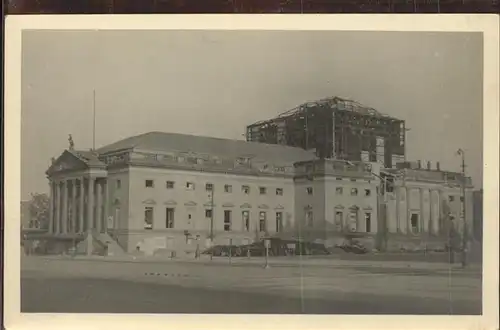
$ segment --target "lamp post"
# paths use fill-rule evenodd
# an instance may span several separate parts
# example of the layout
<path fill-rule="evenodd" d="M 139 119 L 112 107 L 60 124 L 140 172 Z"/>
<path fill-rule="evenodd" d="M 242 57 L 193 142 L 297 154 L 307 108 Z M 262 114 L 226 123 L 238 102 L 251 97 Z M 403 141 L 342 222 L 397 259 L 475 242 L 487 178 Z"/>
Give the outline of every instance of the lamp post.
<path fill-rule="evenodd" d="M 462 200 L 461 204 L 462 208 L 463 230 L 462 237 L 462 259 L 461 261 L 463 269 L 467 266 L 467 258 L 468 228 L 466 216 L 466 193 L 465 195 L 466 186 L 465 167 L 466 169 L 464 151 L 458 148 L 457 155 L 461 156 L 461 160 L 462 160 L 461 164 L 462 176 L 461 188 L 462 192 Z"/>

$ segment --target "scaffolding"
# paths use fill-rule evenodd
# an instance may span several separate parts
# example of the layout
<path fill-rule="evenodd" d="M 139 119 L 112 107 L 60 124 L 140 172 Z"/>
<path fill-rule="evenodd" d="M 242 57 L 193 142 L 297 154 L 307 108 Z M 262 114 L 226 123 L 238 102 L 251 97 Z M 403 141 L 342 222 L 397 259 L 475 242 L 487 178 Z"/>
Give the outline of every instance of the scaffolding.
<path fill-rule="evenodd" d="M 365 106 L 355 101 L 338 97 L 332 97 L 310 102 L 304 103 L 279 115 L 273 119 L 260 121 L 248 126 L 246 136 L 248 141 L 285 145 L 303 148 L 307 150 L 314 150 L 319 158 L 331 158 L 362 161 L 364 155 L 367 161 L 378 161 L 391 168 L 394 155 L 404 158 L 405 150 L 405 122 L 381 113 L 373 108 Z M 384 141 L 380 146 L 379 141 Z"/>

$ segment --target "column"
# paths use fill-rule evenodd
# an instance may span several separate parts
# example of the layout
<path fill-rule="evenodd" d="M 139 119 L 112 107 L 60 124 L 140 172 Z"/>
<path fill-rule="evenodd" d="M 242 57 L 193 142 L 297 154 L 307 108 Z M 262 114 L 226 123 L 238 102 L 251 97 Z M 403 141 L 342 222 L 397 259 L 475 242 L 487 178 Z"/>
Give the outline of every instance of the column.
<path fill-rule="evenodd" d="M 76 231 L 78 218 L 77 209 L 77 185 L 76 187 L 77 181 L 78 180 L 74 179 L 72 181 L 72 216 L 71 220 L 72 226 L 72 233 L 77 233 L 77 229 Z"/>
<path fill-rule="evenodd" d="M 445 222 L 448 217 L 447 213 L 446 215 L 447 209 L 444 204 L 445 202 L 444 191 L 440 189 L 439 194 L 439 218 L 438 231 L 438 235 L 448 234 L 445 227 Z"/>
<path fill-rule="evenodd" d="M 407 220 L 406 218 L 407 226 L 407 235 L 411 235 L 412 234 L 411 219 L 411 190 L 410 188 L 406 188 L 406 194 Z"/>
<path fill-rule="evenodd" d="M 102 185 L 100 180 L 96 182 L 97 195 L 96 198 L 97 198 L 96 205 L 96 228 L 98 232 L 102 232 L 103 225 L 102 216 L 102 208 L 103 204 L 102 201 Z"/>
<path fill-rule="evenodd" d="M 108 180 L 107 177 L 104 183 L 104 204 L 103 202 L 104 208 L 104 232 L 107 232 L 107 226 L 109 214 L 109 189 Z"/>
<path fill-rule="evenodd" d="M 61 204 L 61 183 L 57 180 L 54 184 L 55 188 L 54 191 L 55 199 L 54 197 L 55 207 L 55 224 L 54 233 L 59 235 L 60 231 L 60 222 L 61 212 L 60 208 Z"/>
<path fill-rule="evenodd" d="M 433 219 L 434 215 L 434 211 L 433 200 L 434 190 L 430 189 L 429 190 L 429 212 L 428 233 L 430 236 L 434 235 L 434 221 Z"/>
<path fill-rule="evenodd" d="M 88 196 L 87 203 L 87 231 L 91 232 L 93 225 L 93 216 L 94 192 L 94 188 L 95 178 L 89 177 L 88 180 L 88 185 L 87 198 Z"/>
<path fill-rule="evenodd" d="M 400 187 L 396 187 L 396 228 L 396 232 L 397 234 L 401 233 L 400 223 L 401 219 L 400 212 L 401 196 L 400 189 L 403 189 Z"/>
<path fill-rule="evenodd" d="M 63 188 L 62 195 L 63 200 L 62 203 L 62 232 L 63 234 L 67 234 L 68 220 L 68 186 L 69 188 L 68 182 L 70 181 L 64 180 L 62 184 L 62 190 Z"/>
<path fill-rule="evenodd" d="M 420 211 L 419 218 L 420 221 L 419 226 L 419 232 L 423 232 L 422 233 L 426 231 L 426 226 L 425 222 L 424 209 L 425 209 L 424 204 L 424 192 L 423 188 L 419 188 L 420 203 L 419 204 Z"/>
<path fill-rule="evenodd" d="M 54 201 L 55 203 L 54 196 L 54 185 L 52 180 L 49 180 L 49 190 L 50 188 L 49 195 L 49 218 L 48 229 L 48 233 L 51 234 L 54 232 Z"/>
<path fill-rule="evenodd" d="M 82 233 L 83 233 L 84 223 L 84 194 L 85 190 L 84 179 L 83 177 L 79 179 L 80 184 L 79 203 L 79 232 Z"/>

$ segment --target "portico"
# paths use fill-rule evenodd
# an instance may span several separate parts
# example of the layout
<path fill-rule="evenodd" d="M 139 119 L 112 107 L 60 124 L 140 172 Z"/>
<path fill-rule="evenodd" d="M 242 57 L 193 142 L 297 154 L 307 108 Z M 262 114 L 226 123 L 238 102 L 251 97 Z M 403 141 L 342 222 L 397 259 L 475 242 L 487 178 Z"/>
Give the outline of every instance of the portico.
<path fill-rule="evenodd" d="M 108 194 L 107 173 L 105 167 L 92 152 L 79 152 L 66 150 L 57 160 L 53 160 L 53 164 L 47 172 L 50 189 L 49 226 L 48 231 L 50 235 L 56 235 L 60 237 L 70 237 L 81 236 L 89 232 L 105 233 L 107 229 L 106 220 L 108 216 L 107 198 Z"/>

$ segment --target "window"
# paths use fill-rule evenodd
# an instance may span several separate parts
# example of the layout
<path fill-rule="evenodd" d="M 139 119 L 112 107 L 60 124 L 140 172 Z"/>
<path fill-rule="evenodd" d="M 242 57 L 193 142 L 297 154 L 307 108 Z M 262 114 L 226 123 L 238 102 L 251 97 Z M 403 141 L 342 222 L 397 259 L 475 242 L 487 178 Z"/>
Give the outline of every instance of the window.
<path fill-rule="evenodd" d="M 266 230 L 266 212 L 263 211 L 259 213 L 259 231 L 261 232 L 265 232 Z"/>
<path fill-rule="evenodd" d="M 277 233 L 282 232 L 283 228 L 283 213 L 281 212 L 276 212 L 276 231 Z"/>
<path fill-rule="evenodd" d="M 276 195 L 281 196 L 283 195 L 283 188 L 276 188 Z"/>
<path fill-rule="evenodd" d="M 365 228 L 367 233 L 370 233 L 371 231 L 371 213 L 365 213 Z"/>
<path fill-rule="evenodd" d="M 144 229 L 152 229 L 153 227 L 153 215 L 154 215 L 153 211 L 153 207 L 145 207 L 144 216 Z"/>
<path fill-rule="evenodd" d="M 174 209 L 172 208 L 166 208 L 166 228 L 174 228 Z"/>
<path fill-rule="evenodd" d="M 366 197 L 371 196 L 371 190 L 369 189 L 365 189 L 365 196 L 368 196 Z"/>
<path fill-rule="evenodd" d="M 205 212 L 205 216 L 206 218 L 210 218 L 211 219 L 213 214 L 213 210 L 211 209 L 206 209 Z"/>
<path fill-rule="evenodd" d="M 231 210 L 225 210 L 224 213 L 224 231 L 231 231 Z"/>
<path fill-rule="evenodd" d="M 249 211 L 245 211 L 247 210 L 243 211 L 242 210 L 242 215 L 243 225 L 244 231 L 250 231 L 250 218 Z"/>
<path fill-rule="evenodd" d="M 121 189 L 121 181 L 122 180 L 118 179 L 116 181 L 116 188 L 117 190 Z"/>
<path fill-rule="evenodd" d="M 341 231 L 343 227 L 343 212 L 341 211 L 336 211 L 335 216 L 335 224 L 337 231 Z"/>
<path fill-rule="evenodd" d="M 357 196 L 358 194 L 358 189 L 356 188 L 352 188 L 351 191 L 351 196 Z"/>
<path fill-rule="evenodd" d="M 166 188 L 169 189 L 173 189 L 175 184 L 173 181 L 167 181 L 166 184 Z"/>
<path fill-rule="evenodd" d="M 266 187 L 259 187 L 259 192 L 261 195 L 265 195 L 267 191 Z"/>
<path fill-rule="evenodd" d="M 213 184 L 209 183 L 206 183 L 206 191 L 213 191 Z"/>
<path fill-rule="evenodd" d="M 418 214 L 413 213 L 411 216 L 411 232 L 415 234 L 419 232 L 419 218 Z"/>
<path fill-rule="evenodd" d="M 344 179 L 342 178 L 338 178 L 337 176 L 336 180 L 341 181 Z"/>
<path fill-rule="evenodd" d="M 186 189 L 189 190 L 194 190 L 195 188 L 195 184 L 192 182 L 186 182 Z"/>
<path fill-rule="evenodd" d="M 358 214 L 356 210 L 351 210 L 349 214 L 349 230 L 352 232 L 356 232 L 357 230 Z"/>
<path fill-rule="evenodd" d="M 311 187 L 307 187 L 306 190 L 308 195 L 313 195 L 313 188 Z"/>
<path fill-rule="evenodd" d="M 145 183 L 145 187 L 149 188 L 153 188 L 154 186 L 154 181 L 152 180 L 146 180 Z"/>
<path fill-rule="evenodd" d="M 243 185 L 242 188 L 242 192 L 245 194 L 250 194 L 250 187 L 246 185 Z"/>
<path fill-rule="evenodd" d="M 351 178 L 350 181 L 352 182 L 356 182 L 357 180 L 353 178 Z"/>
<path fill-rule="evenodd" d="M 313 215 L 313 211 L 307 211 L 306 214 L 306 226 L 309 227 L 313 227 L 314 223 Z"/>
<path fill-rule="evenodd" d="M 386 191 L 391 193 L 394 192 L 394 178 L 392 177 L 388 177 L 386 180 Z"/>
<path fill-rule="evenodd" d="M 453 202 L 454 200 L 454 196 L 449 196 L 449 202 Z"/>
<path fill-rule="evenodd" d="M 460 201 L 463 202 L 464 202 L 464 197 L 462 196 L 460 196 Z"/>
<path fill-rule="evenodd" d="M 232 185 L 227 185 L 227 183 L 224 187 L 224 191 L 227 193 L 231 193 L 232 191 Z"/>
<path fill-rule="evenodd" d="M 337 187 L 336 190 L 336 194 L 338 195 L 342 195 L 343 193 L 343 188 L 341 187 Z"/>

